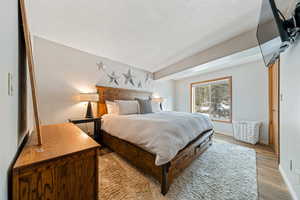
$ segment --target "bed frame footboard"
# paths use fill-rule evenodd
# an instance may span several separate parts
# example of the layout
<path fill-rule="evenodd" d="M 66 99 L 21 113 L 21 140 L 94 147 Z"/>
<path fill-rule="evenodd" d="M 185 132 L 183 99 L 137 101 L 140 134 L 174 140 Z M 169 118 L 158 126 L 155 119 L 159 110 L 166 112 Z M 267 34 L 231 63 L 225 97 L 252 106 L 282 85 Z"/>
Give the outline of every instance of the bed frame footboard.
<path fill-rule="evenodd" d="M 138 169 L 147 174 L 152 176 L 161 183 L 161 192 L 163 195 L 167 194 L 171 184 L 176 177 L 196 159 L 212 144 L 212 138 L 214 131 L 210 130 L 203 133 L 194 140 L 188 144 L 185 148 L 180 151 L 173 160 L 161 166 L 155 166 L 155 155 L 146 151 L 135 145 L 121 139 L 115 137 L 103 131 L 102 130 L 101 141 L 102 145 L 106 146 L 117 153 L 124 158 L 134 166 Z"/>

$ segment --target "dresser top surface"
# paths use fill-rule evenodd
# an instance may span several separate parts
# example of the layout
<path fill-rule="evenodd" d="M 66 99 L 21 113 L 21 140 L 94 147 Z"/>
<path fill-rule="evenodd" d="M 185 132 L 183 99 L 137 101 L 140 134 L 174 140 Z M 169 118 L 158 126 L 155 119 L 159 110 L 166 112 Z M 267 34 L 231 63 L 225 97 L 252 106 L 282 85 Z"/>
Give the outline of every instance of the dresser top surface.
<path fill-rule="evenodd" d="M 40 146 L 37 145 L 37 139 L 35 135 L 30 137 L 27 143 L 24 147 L 16 161 L 16 162 L 13 168 L 16 169 L 30 165 L 64 156 L 78 152 L 90 149 L 99 147 L 100 145 L 96 142 L 80 129 L 72 123 L 62 123 L 64 124 L 59 124 L 43 126 L 41 127 L 42 137 L 42 145 Z"/>

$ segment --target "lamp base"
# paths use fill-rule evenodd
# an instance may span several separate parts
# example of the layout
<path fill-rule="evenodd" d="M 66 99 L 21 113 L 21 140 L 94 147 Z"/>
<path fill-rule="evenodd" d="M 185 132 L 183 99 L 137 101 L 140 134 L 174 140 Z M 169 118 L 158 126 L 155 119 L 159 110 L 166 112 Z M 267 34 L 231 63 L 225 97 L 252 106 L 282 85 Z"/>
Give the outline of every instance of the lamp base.
<path fill-rule="evenodd" d="M 89 100 L 87 107 L 86 116 L 84 117 L 89 118 L 93 118 L 93 114 L 91 102 Z"/>

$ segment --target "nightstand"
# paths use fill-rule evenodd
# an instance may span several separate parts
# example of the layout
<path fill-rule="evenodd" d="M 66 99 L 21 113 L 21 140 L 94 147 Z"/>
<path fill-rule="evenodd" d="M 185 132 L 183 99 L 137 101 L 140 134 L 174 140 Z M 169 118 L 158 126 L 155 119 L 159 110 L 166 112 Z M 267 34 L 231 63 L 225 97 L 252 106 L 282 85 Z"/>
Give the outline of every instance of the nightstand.
<path fill-rule="evenodd" d="M 101 117 L 94 117 L 92 118 L 74 118 L 68 119 L 68 121 L 74 124 L 78 124 L 94 122 L 94 135 L 92 136 L 90 136 L 98 142 L 98 143 L 100 142 L 101 132 Z"/>

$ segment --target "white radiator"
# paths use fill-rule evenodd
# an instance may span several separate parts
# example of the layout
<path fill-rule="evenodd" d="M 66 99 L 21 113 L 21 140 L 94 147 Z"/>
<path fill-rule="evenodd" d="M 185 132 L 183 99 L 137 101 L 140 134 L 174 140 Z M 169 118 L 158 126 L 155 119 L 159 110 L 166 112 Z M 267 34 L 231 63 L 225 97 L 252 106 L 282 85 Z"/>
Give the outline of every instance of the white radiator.
<path fill-rule="evenodd" d="M 237 121 L 233 122 L 233 135 L 235 139 L 245 142 L 253 144 L 255 144 L 259 141 L 260 129 L 262 123 L 261 122 L 253 121 Z"/>

